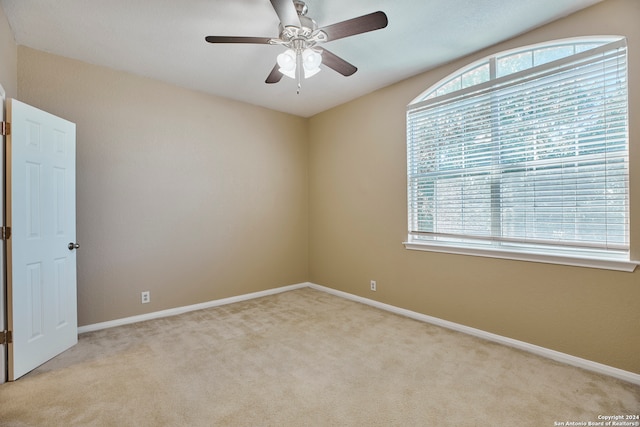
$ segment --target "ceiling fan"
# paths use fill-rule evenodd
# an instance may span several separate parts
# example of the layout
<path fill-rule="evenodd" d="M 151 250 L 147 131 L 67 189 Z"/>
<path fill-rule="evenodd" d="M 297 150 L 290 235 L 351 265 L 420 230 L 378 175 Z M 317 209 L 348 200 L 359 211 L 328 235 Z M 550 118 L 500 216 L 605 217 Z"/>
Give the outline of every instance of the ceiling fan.
<path fill-rule="evenodd" d="M 385 12 L 379 11 L 323 27 L 319 28 L 315 21 L 306 15 L 308 9 L 305 3 L 299 0 L 270 0 L 273 7 L 280 21 L 278 38 L 233 36 L 208 36 L 204 39 L 210 43 L 241 43 L 279 45 L 286 47 L 285 51 L 277 56 L 276 64 L 268 76 L 265 82 L 270 84 L 279 82 L 284 75 L 297 80 L 299 94 L 302 77 L 308 78 L 320 71 L 319 65 L 323 64 L 345 76 L 349 76 L 358 71 L 356 67 L 319 45 L 331 41 L 384 28 L 389 23 Z"/>

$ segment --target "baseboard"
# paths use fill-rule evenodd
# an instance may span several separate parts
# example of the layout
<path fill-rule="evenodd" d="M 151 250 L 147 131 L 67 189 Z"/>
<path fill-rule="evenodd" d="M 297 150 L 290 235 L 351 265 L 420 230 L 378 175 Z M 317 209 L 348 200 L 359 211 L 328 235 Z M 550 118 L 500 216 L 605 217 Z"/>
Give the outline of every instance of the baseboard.
<path fill-rule="evenodd" d="M 420 321 L 460 332 L 490 341 L 505 345 L 566 364 L 609 376 L 638 385 L 640 385 L 640 375 L 638 374 L 595 362 L 546 348 L 459 324 L 397 307 L 366 298 L 311 283 L 307 285 L 314 289 L 347 299 L 358 302 Z"/>
<path fill-rule="evenodd" d="M 300 283 L 247 294 L 186 306 L 148 313 L 89 325 L 78 327 L 78 333 L 80 334 L 130 324 L 160 318 L 172 316 L 188 312 L 219 306 L 230 304 L 271 295 L 292 290 L 310 286 L 310 283 Z"/>
<path fill-rule="evenodd" d="M 350 300 L 361 303 L 413 319 L 460 332 L 483 339 L 512 347 L 553 360 L 632 383 L 640 386 L 640 375 L 635 373 L 616 368 L 546 348 L 441 319 L 397 307 L 377 301 L 312 283 L 306 282 L 233 297 L 165 310 L 78 327 L 79 334 L 154 319 L 172 316 L 179 314 L 249 300 L 292 290 L 308 287 Z"/>

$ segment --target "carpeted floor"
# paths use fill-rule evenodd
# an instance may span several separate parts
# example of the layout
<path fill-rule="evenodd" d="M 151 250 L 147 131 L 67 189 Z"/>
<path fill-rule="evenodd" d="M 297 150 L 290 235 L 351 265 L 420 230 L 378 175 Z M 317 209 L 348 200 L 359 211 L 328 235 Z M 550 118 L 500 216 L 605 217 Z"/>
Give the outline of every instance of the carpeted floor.
<path fill-rule="evenodd" d="M 0 384 L 0 426 L 536 426 L 555 426 L 570 422 L 597 422 L 599 415 L 640 414 L 640 387 L 400 316 L 306 287 L 268 297 L 80 335 L 79 344 L 14 383 Z"/>

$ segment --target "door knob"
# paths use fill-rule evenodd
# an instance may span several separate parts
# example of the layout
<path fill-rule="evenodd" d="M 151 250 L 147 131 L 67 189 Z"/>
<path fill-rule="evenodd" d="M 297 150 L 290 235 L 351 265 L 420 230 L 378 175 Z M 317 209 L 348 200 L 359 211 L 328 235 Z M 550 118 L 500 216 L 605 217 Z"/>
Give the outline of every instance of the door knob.
<path fill-rule="evenodd" d="M 68 244 L 68 249 L 71 250 L 77 249 L 81 246 L 77 243 L 74 243 L 72 242 Z"/>

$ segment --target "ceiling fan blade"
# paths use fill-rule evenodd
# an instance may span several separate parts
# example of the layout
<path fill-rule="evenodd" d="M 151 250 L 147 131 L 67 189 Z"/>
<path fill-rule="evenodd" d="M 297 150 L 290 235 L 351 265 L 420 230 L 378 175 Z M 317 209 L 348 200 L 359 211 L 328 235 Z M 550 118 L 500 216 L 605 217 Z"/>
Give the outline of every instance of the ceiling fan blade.
<path fill-rule="evenodd" d="M 295 6 L 292 0 L 271 0 L 271 3 L 283 27 L 292 26 L 296 27 L 300 27 L 301 23 Z"/>
<path fill-rule="evenodd" d="M 322 51 L 322 64 L 323 64 L 332 69 L 345 76 L 349 76 L 353 74 L 357 71 L 356 67 L 339 57 L 327 50 L 323 48 Z"/>
<path fill-rule="evenodd" d="M 342 38 L 384 28 L 388 25 L 388 19 L 385 13 L 380 11 L 365 15 L 320 28 L 328 37 L 328 41 L 336 40 Z"/>
<path fill-rule="evenodd" d="M 276 62 L 276 64 L 269 75 L 265 81 L 265 83 L 270 84 L 277 83 L 282 79 L 283 75 L 279 70 L 279 66 Z"/>
<path fill-rule="evenodd" d="M 261 37 L 247 37 L 225 36 L 208 36 L 204 39 L 210 43 L 238 43 L 261 44 L 270 44 L 271 38 Z"/>

